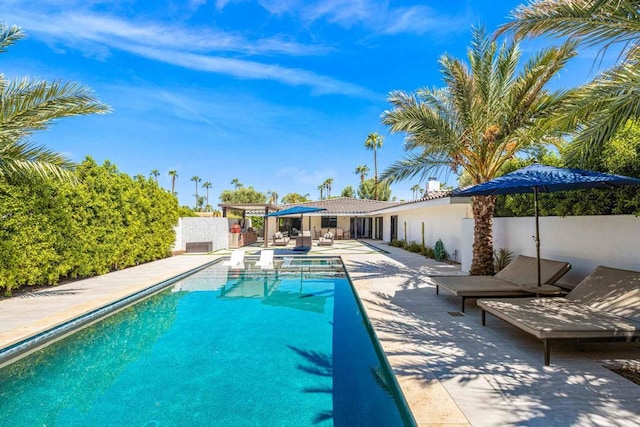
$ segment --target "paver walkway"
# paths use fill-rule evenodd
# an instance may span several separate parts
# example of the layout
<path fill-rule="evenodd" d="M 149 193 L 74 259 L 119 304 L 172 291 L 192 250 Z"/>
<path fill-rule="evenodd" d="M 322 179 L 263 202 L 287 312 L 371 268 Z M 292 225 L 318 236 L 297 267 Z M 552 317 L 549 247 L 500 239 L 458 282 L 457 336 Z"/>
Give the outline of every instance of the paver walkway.
<path fill-rule="evenodd" d="M 465 315 L 450 315 L 459 311 L 459 299 L 445 295 L 437 296 L 428 275 L 461 274 L 458 267 L 428 260 L 415 254 L 374 242 L 368 242 L 388 253 L 354 241 L 335 243 L 331 251 L 341 255 L 418 424 L 426 426 L 640 426 L 640 387 L 602 367 L 600 359 L 640 359 L 640 343 L 563 343 L 552 348 L 552 367 L 543 367 L 541 342 L 495 318 L 488 318 L 487 328 L 480 325 L 480 311 L 470 304 Z M 70 283 L 17 298 L 0 300 L 0 348 L 26 336 L 156 283 L 210 261 L 231 251 L 220 251 L 213 255 L 183 255 L 90 279 Z M 254 254 L 263 248 L 244 248 Z M 309 254 L 319 254 L 315 247 Z"/>

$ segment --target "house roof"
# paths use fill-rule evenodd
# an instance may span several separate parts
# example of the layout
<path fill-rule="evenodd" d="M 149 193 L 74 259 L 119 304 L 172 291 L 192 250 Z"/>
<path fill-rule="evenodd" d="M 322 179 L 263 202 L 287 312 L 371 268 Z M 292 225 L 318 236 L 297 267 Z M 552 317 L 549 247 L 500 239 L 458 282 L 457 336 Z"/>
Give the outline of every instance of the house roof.
<path fill-rule="evenodd" d="M 315 201 L 283 205 L 282 209 L 294 206 L 310 206 L 323 208 L 327 210 L 321 212 L 306 214 L 304 215 L 320 216 L 343 215 L 351 215 L 366 214 L 370 212 L 398 205 L 401 203 L 397 202 L 391 202 L 341 197 Z"/>

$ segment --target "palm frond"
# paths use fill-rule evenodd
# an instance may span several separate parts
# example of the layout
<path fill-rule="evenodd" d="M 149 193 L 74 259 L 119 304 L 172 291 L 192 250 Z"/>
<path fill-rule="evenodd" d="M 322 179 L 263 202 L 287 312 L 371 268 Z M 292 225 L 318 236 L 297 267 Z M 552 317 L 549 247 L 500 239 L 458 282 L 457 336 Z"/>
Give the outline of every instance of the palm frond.
<path fill-rule="evenodd" d="M 0 53 L 5 52 L 9 46 L 13 44 L 17 41 L 25 37 L 25 36 L 20 27 L 16 26 L 7 26 L 3 24 L 0 24 Z"/>
<path fill-rule="evenodd" d="M 10 81 L 9 84 L 1 88 L 0 96 L 3 101 L 0 107 L 0 138 L 13 137 L 24 137 L 37 130 L 46 129 L 52 121 L 64 117 L 92 114 L 103 114 L 111 111 L 108 107 L 95 99 L 91 90 L 79 83 L 73 82 L 64 83 L 58 82 L 50 83 L 29 78 Z"/>
<path fill-rule="evenodd" d="M 567 152 L 568 159 L 572 164 L 584 166 L 589 163 L 589 159 L 598 156 L 601 152 L 605 143 L 630 119 L 640 119 L 640 65 L 639 61 L 624 62 L 602 74 L 580 90 L 576 91 L 573 96 L 574 104 L 568 108 L 571 114 L 567 120 L 576 124 L 581 130 L 573 140 Z"/>
<path fill-rule="evenodd" d="M 517 38 L 547 34 L 558 37 L 569 37 L 588 45 L 601 44 L 604 40 L 608 43 L 637 43 L 640 32 L 640 2 L 636 0 L 565 0 L 561 1 L 553 0 L 541 0 L 517 7 L 510 16 L 515 20 L 504 25 L 497 31 L 496 36 L 509 32 L 513 33 Z"/>
<path fill-rule="evenodd" d="M 380 176 L 380 180 L 392 183 L 416 177 L 417 176 L 420 181 L 427 180 L 429 176 L 432 176 L 434 172 L 439 172 L 450 168 L 451 164 L 448 158 L 444 158 L 435 156 L 431 153 L 424 152 L 422 153 L 409 153 L 404 158 L 393 163 L 383 171 Z"/>
<path fill-rule="evenodd" d="M 55 178 L 71 182 L 75 182 L 76 179 L 72 172 L 76 165 L 65 156 L 52 151 L 43 146 L 24 141 L 22 142 L 0 143 L 0 176 L 8 179 L 37 177 L 42 179 Z"/>

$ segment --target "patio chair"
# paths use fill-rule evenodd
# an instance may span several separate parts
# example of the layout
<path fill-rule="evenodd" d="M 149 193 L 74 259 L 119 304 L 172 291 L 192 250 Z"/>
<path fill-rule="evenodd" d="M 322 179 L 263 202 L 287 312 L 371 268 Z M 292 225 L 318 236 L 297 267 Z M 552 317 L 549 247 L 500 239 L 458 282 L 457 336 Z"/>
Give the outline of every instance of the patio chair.
<path fill-rule="evenodd" d="M 282 232 L 276 232 L 273 236 L 273 246 L 287 246 L 290 240 L 289 236 L 284 236 Z"/>
<path fill-rule="evenodd" d="M 344 230 L 341 228 L 337 228 L 336 230 L 335 239 L 338 239 L 343 240 L 344 238 Z"/>
<path fill-rule="evenodd" d="M 477 302 L 482 311 L 482 324 L 486 326 L 486 311 L 543 341 L 545 367 L 550 364 L 550 341 L 556 339 L 585 339 L 622 338 L 629 341 L 640 337 L 640 272 L 599 266 L 564 297 L 547 298 L 499 299 L 501 300 L 482 299 Z"/>
<path fill-rule="evenodd" d="M 244 258 L 245 252 L 242 250 L 234 250 L 231 255 L 229 260 L 223 262 L 221 266 L 225 266 L 233 268 L 244 269 Z"/>
<path fill-rule="evenodd" d="M 274 250 L 263 249 L 260 253 L 260 259 L 254 264 L 257 266 L 261 267 L 261 269 L 273 269 Z"/>
<path fill-rule="evenodd" d="M 325 235 L 320 237 L 318 243 L 319 246 L 332 246 L 333 244 L 334 238 L 332 233 L 328 231 Z"/>
<path fill-rule="evenodd" d="M 461 311 L 465 312 L 465 301 L 469 298 L 500 297 L 522 297 L 531 296 L 533 293 L 522 290 L 522 285 L 531 285 L 537 276 L 537 258 L 520 255 L 506 267 L 494 276 L 451 276 L 431 277 L 436 286 L 436 295 L 441 287 L 454 295 L 462 298 L 462 306 Z M 541 259 L 541 284 L 553 284 L 571 268 L 570 263 Z"/>

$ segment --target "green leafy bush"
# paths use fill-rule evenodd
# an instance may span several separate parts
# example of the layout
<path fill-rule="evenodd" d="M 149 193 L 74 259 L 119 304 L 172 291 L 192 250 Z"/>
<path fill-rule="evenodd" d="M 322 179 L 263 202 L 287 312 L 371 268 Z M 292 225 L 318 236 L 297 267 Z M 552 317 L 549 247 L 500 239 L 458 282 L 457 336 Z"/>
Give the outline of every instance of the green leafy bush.
<path fill-rule="evenodd" d="M 88 157 L 77 169 L 78 185 L 58 181 L 0 182 L 0 287 L 5 293 L 24 285 L 54 284 L 65 278 L 80 278 L 101 274 L 169 256 L 175 239 L 174 227 L 178 218 L 178 208 L 176 199 L 152 180 L 140 176 L 133 178 L 120 172 L 108 161 L 101 167 Z"/>

